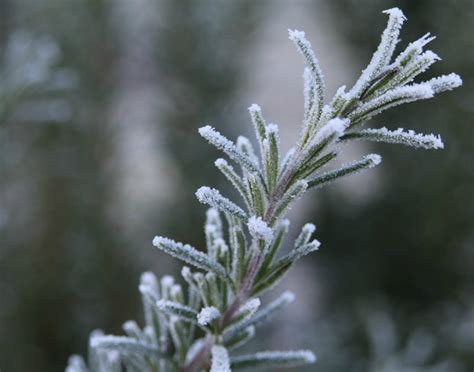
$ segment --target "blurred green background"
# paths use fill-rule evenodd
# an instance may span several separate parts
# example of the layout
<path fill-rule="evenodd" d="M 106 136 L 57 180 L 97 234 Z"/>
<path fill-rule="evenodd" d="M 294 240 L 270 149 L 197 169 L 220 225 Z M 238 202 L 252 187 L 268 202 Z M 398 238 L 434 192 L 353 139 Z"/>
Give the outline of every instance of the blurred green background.
<path fill-rule="evenodd" d="M 446 150 L 426 152 L 386 145 L 365 144 L 347 149 L 347 157 L 376 151 L 384 156 L 383 166 L 311 194 L 292 213 L 294 231 L 307 220 L 317 223 L 321 250 L 300 264 L 276 291 L 292 289 L 298 300 L 252 344 L 254 348 L 312 348 L 320 360 L 307 371 L 471 371 L 474 366 L 474 145 L 473 101 L 474 67 L 474 1 L 288 1 L 42 0 L 0 0 L 0 370 L 5 371 L 61 371 L 70 353 L 86 353 L 88 334 L 98 327 L 109 333 L 120 333 L 121 323 L 141 314 L 137 285 L 140 272 L 150 269 L 160 275 L 178 273 L 179 264 L 152 248 L 150 242 L 156 233 L 199 246 L 203 244 L 202 226 L 204 209 L 194 198 L 194 190 L 203 183 L 231 192 L 212 164 L 218 154 L 198 137 L 197 128 L 209 122 L 230 137 L 251 132 L 245 108 L 255 101 L 261 105 L 269 121 L 281 124 L 285 149 L 297 135 L 302 117 L 302 62 L 285 35 L 287 27 L 304 29 L 311 40 L 327 78 L 329 97 L 339 85 L 353 83 L 376 47 L 387 18 L 380 11 L 393 6 L 400 6 L 408 17 L 400 48 L 429 31 L 439 37 L 429 46 L 443 58 L 422 79 L 454 71 L 462 75 L 464 87 L 431 100 L 402 107 L 377 118 L 371 126 L 403 127 L 443 135 Z"/>

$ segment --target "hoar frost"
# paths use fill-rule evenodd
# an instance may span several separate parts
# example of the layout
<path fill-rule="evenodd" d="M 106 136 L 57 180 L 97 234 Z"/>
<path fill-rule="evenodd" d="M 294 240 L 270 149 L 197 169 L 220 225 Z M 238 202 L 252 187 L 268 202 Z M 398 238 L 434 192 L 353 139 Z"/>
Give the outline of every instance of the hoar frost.
<path fill-rule="evenodd" d="M 340 87 L 333 98 L 325 99 L 323 75 L 310 43 L 302 31 L 289 31 L 289 37 L 306 63 L 304 74 L 304 111 L 302 129 L 297 143 L 285 154 L 281 150 L 277 124 L 267 124 L 260 106 L 253 104 L 248 109 L 260 155 L 255 151 L 250 140 L 240 135 L 235 144 L 209 125 L 199 128 L 200 135 L 236 163 L 236 168 L 223 159 L 216 160 L 215 165 L 240 194 L 244 202 L 242 207 L 221 195 L 218 190 L 205 186 L 198 189 L 195 195 L 199 201 L 211 207 L 206 214 L 205 231 L 205 250 L 159 236 L 153 238 L 153 244 L 162 251 L 192 266 L 183 268 L 181 274 L 188 287 L 184 288 L 170 276 L 164 276 L 159 282 L 152 273 L 143 273 L 139 286 L 145 310 L 145 325 L 141 328 L 133 320 L 122 325 L 127 336 L 105 336 L 100 332 L 93 332 L 90 338 L 90 360 L 94 363 L 99 355 L 101 364 L 88 366 L 82 357 L 69 358 L 68 372 L 91 370 L 99 372 L 120 371 L 122 365 L 139 371 L 192 372 L 210 368 L 211 372 L 226 372 L 248 368 L 271 370 L 314 363 L 317 357 L 310 351 L 266 351 L 243 355 L 229 355 L 253 338 L 257 330 L 293 300 L 293 294 L 286 292 L 267 304 L 262 304 L 259 296 L 274 288 L 300 258 L 319 249 L 320 242 L 313 238 L 315 225 L 305 224 L 285 255 L 281 253 L 287 240 L 289 221 L 284 217 L 294 202 L 309 190 L 325 186 L 344 177 L 372 168 L 381 163 L 381 155 L 370 154 L 337 168 L 323 171 L 343 151 L 346 141 L 363 140 L 385 142 L 427 149 L 441 149 L 445 146 L 438 135 L 422 134 L 400 128 L 393 130 L 382 127 L 361 129 L 371 118 L 388 109 L 401 104 L 431 98 L 436 94 L 459 87 L 462 83 L 461 77 L 453 73 L 414 84 L 414 79 L 440 59 L 435 52 L 422 50 L 433 38 L 429 33 L 411 43 L 393 59 L 401 28 L 406 18 L 397 7 L 386 11 L 388 21 L 380 42 L 368 65 L 352 88 Z"/>

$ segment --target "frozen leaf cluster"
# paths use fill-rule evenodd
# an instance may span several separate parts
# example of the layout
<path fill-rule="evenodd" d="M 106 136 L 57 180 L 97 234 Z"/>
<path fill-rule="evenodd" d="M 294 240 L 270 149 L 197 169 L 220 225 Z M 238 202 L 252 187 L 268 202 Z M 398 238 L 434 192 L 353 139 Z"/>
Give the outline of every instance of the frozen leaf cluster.
<path fill-rule="evenodd" d="M 272 369 L 276 367 L 296 366 L 315 362 L 316 358 L 311 351 L 262 351 L 247 355 L 235 355 L 236 350 L 254 338 L 259 328 L 293 300 L 293 294 L 286 292 L 268 304 L 261 304 L 260 296 L 276 286 L 299 259 L 319 249 L 320 242 L 313 237 L 316 227 L 312 224 L 304 224 L 292 247 L 282 254 L 282 244 L 290 223 L 285 217 L 294 202 L 310 189 L 324 186 L 340 178 L 375 167 L 382 161 L 380 155 L 371 154 L 338 168 L 326 170 L 349 140 L 378 141 L 428 149 L 440 149 L 444 146 L 439 136 L 418 134 L 411 130 L 379 128 L 361 129 L 369 119 L 394 106 L 428 98 L 461 85 L 461 79 L 454 73 L 418 83 L 412 81 L 439 59 L 435 53 L 422 50 L 433 38 L 428 34 L 410 44 L 397 57 L 393 58 L 404 16 L 398 8 L 385 11 L 389 18 L 377 49 L 365 70 L 352 88 L 340 87 L 333 98 L 326 102 L 324 80 L 317 58 L 303 32 L 289 30 L 289 37 L 303 57 L 307 65 L 304 72 L 304 118 L 299 141 L 286 155 L 281 152 L 278 125 L 266 123 L 261 107 L 253 103 L 248 110 L 258 144 L 257 152 L 248 139 L 241 136 L 234 143 L 209 125 L 199 128 L 199 134 L 236 164 L 230 165 L 226 159 L 218 158 L 214 164 L 241 195 L 241 201 L 232 201 L 213 188 L 204 185 L 196 191 L 198 201 L 209 206 L 204 227 L 205 250 L 158 236 L 153 239 L 153 246 L 187 264 L 181 272 L 187 288 L 176 283 L 172 277 L 166 276 L 159 280 L 151 273 L 144 274 L 139 288 L 143 299 L 146 323 L 142 329 L 134 321 L 124 324 L 125 336 L 93 335 L 90 340 L 89 366 L 79 357 L 72 357 L 67 371 L 121 371 L 124 367 L 129 371 L 172 371 L 195 372 L 206 370 L 221 372 L 250 368 Z"/>

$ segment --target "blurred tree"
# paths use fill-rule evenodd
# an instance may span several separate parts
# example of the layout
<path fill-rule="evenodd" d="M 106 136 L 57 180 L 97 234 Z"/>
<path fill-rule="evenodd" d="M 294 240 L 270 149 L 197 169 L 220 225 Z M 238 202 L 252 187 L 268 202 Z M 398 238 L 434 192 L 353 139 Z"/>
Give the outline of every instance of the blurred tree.
<path fill-rule="evenodd" d="M 8 309 L 3 309 L 0 365 L 7 370 L 61 370 L 70 351 L 83 348 L 89 332 L 99 325 L 116 330 L 126 313 L 132 313 L 136 305 L 132 300 L 135 284 L 124 273 L 138 274 L 132 263 L 120 259 L 120 244 L 107 217 L 109 179 L 105 171 L 110 149 L 109 135 L 106 120 L 108 96 L 113 86 L 112 65 L 117 52 L 114 48 L 114 32 L 108 25 L 109 1 L 95 1 L 81 2 L 17 2 L 9 4 L 10 38 L 20 29 L 31 35 L 47 35 L 53 46 L 43 46 L 39 52 L 28 56 L 27 65 L 17 76 L 26 77 L 29 70 L 33 75 L 42 72 L 37 68 L 47 47 L 57 49 L 58 57 L 50 67 L 70 74 L 69 79 L 79 83 L 56 100 L 51 100 L 48 84 L 62 84 L 48 76 L 43 85 L 25 83 L 9 102 L 9 111 L 13 112 L 1 125 L 8 131 L 2 139 L 2 160 L 9 160 L 16 152 L 20 154 L 6 165 L 6 172 L 2 182 L 11 192 L 5 196 L 8 214 L 4 228 L 5 236 L 1 263 L 2 285 L 11 296 L 4 301 Z M 22 63 L 14 56 L 5 55 L 7 66 Z M 27 40 L 18 48 L 30 48 L 32 43 Z M 63 81 L 69 77 L 63 73 Z"/>
<path fill-rule="evenodd" d="M 397 310 L 397 324 L 401 333 L 405 336 L 417 326 L 426 323 L 437 335 L 440 322 L 430 322 L 430 315 L 443 303 L 455 303 L 466 293 L 472 293 L 474 251 L 473 253 L 474 207 L 470 192 L 474 187 L 474 170 L 468 161 L 474 156 L 472 110 L 468 103 L 473 99 L 473 68 L 472 19 L 474 12 L 474 4 L 469 1 L 454 2 L 448 8 L 440 1 L 430 2 L 426 1 L 412 2 L 406 1 L 399 5 L 408 17 L 408 22 L 402 34 L 404 40 L 416 39 L 430 30 L 437 37 L 434 48 L 441 57 L 446 56 L 449 66 L 442 61 L 435 65 L 427 78 L 445 71 L 458 71 L 464 80 L 464 87 L 435 102 L 420 103 L 386 114 L 382 120 L 389 128 L 410 127 L 423 133 L 427 128 L 441 134 L 446 144 L 444 151 L 413 156 L 411 148 L 394 155 L 395 149 L 384 147 L 380 152 L 384 157 L 385 166 L 380 170 L 380 193 L 371 201 L 352 205 L 342 192 L 324 191 L 314 212 L 320 227 L 320 236 L 326 248 L 314 257 L 320 279 L 325 283 L 328 302 L 326 311 L 330 313 L 342 308 L 355 310 L 360 299 L 367 301 L 380 295 L 388 299 L 389 307 Z M 382 29 L 384 20 L 380 16 L 381 11 L 393 6 L 392 1 L 370 2 L 344 0 L 329 3 L 339 20 L 350 14 L 351 21 L 340 22 L 341 31 L 362 63 L 369 59 L 373 48 L 378 42 L 374 28 Z M 437 358 L 458 358 L 469 366 L 473 364 L 474 353 L 457 350 L 445 342 L 441 342 L 437 350 Z M 364 343 L 359 336 L 347 345 L 358 348 L 367 359 L 367 348 L 364 355 Z M 374 151 L 379 151 L 379 146 L 374 145 Z"/>
<path fill-rule="evenodd" d="M 169 103 L 164 109 L 160 125 L 163 131 L 159 134 L 165 138 L 166 149 L 176 161 L 179 178 L 177 188 L 184 184 L 186 189 L 179 193 L 179 198 L 169 198 L 170 204 L 163 206 L 163 210 L 170 208 L 177 212 L 157 219 L 160 224 L 160 234 L 183 237 L 181 240 L 202 246 L 203 240 L 200 224 L 203 208 L 199 207 L 191 190 L 196 189 L 203 184 L 216 185 L 219 179 L 217 171 L 211 167 L 201 167 L 201 164 L 209 164 L 209 157 L 217 157 L 217 152 L 211 149 L 196 137 L 197 129 L 204 124 L 212 123 L 228 136 L 236 135 L 242 129 L 241 120 L 249 120 L 242 107 L 242 103 L 237 99 L 245 71 L 245 56 L 252 45 L 263 19 L 264 3 L 247 0 L 232 2 L 219 2 L 217 7 L 214 1 L 207 0 L 198 2 L 187 0 L 185 1 L 166 1 L 160 3 L 162 15 L 157 40 L 158 44 L 156 61 L 161 87 L 166 93 Z M 227 191 L 231 189 L 227 183 L 218 186 Z"/>
<path fill-rule="evenodd" d="M 2 300 L 0 311 L 0 365 L 7 371 L 63 370 L 68 354 L 84 351 L 89 332 L 99 326 L 115 334 L 124 320 L 138 314 L 139 303 L 136 288 L 140 271 L 145 269 L 137 251 L 132 255 L 126 245 L 131 241 L 116 230 L 121 217 L 112 215 L 115 183 L 120 181 L 116 167 L 120 166 L 112 157 L 117 155 L 116 131 L 120 129 L 111 122 L 111 113 L 115 110 L 113 97 L 120 81 L 120 62 L 125 46 L 120 39 L 124 25 L 116 20 L 117 2 L 107 0 L 23 2 L 10 2 L 3 0 L 0 5 L 1 30 L 0 45 L 5 45 L 20 29 L 27 38 L 27 51 L 37 40 L 49 43 L 49 48 L 56 53 L 46 67 L 51 70 L 40 84 L 28 84 L 18 89 L 7 89 L 2 79 L 2 122 L 0 128 L 1 173 L 0 228 L 2 247 L 0 254 L 0 293 Z M 166 137 L 180 176 L 197 185 L 202 183 L 202 175 L 184 173 L 212 155 L 195 141 L 197 127 L 211 117 L 228 127 L 232 113 L 230 102 L 234 101 L 244 69 L 243 59 L 235 57 L 236 50 L 243 51 L 258 23 L 260 5 L 251 2 L 223 3 L 216 7 L 214 2 L 184 2 L 161 1 L 149 3 L 149 10 L 157 14 L 158 23 L 146 31 L 155 35 L 156 60 L 152 61 L 158 73 L 160 93 L 166 104 L 163 118 L 157 124 L 157 135 Z M 153 233 L 174 231 L 190 241 L 203 240 L 197 233 L 200 229 L 201 213 L 188 216 L 192 196 L 186 187 L 186 199 L 181 199 L 178 191 L 170 199 L 176 213 L 171 216 L 161 216 L 162 206 L 156 206 L 154 218 L 144 225 L 140 239 L 149 241 Z M 19 72 L 20 59 L 6 55 L 8 49 L 2 48 L 2 69 L 10 63 Z M 45 48 L 36 55 L 29 52 L 25 62 L 36 66 Z M 177 142 L 187 143 L 185 148 L 176 149 Z"/>

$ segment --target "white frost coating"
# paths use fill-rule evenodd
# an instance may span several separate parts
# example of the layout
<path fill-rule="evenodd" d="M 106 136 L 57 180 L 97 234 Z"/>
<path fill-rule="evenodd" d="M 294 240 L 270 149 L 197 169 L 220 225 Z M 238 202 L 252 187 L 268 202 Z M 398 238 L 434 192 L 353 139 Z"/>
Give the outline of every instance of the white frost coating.
<path fill-rule="evenodd" d="M 287 351 L 283 352 L 267 351 L 255 353 L 261 358 L 275 357 L 280 358 L 284 360 L 298 359 L 306 363 L 314 363 L 316 360 L 316 356 L 312 351 L 304 350 L 298 351 Z"/>
<path fill-rule="evenodd" d="M 222 250 L 222 252 L 227 252 L 229 249 L 224 239 L 220 238 L 217 238 L 214 244 Z"/>
<path fill-rule="evenodd" d="M 228 327 L 225 332 L 228 335 L 234 335 L 245 328 L 250 325 L 250 321 L 259 308 L 261 304 L 260 299 L 256 298 L 248 300 L 244 305 L 242 305 L 239 309 L 235 316 L 241 318 L 237 322 Z"/>
<path fill-rule="evenodd" d="M 348 119 L 336 118 L 332 119 L 318 131 L 315 137 L 314 142 L 316 143 L 320 143 L 329 137 L 333 135 L 335 136 L 334 140 L 336 140 L 343 134 L 345 129 L 346 129 L 350 122 Z"/>
<path fill-rule="evenodd" d="M 372 139 L 376 141 L 386 142 L 391 143 L 402 144 L 418 148 L 431 149 L 444 149 L 444 144 L 439 135 L 437 136 L 433 134 L 417 134 L 412 129 L 405 132 L 403 128 L 398 128 L 397 130 L 391 131 L 384 127 L 379 129 L 367 129 L 360 132 L 362 135 L 361 139 Z"/>
<path fill-rule="evenodd" d="M 414 77 L 424 72 L 431 66 L 436 62 L 442 59 L 434 51 L 428 50 L 423 53 L 417 57 L 410 63 L 406 67 L 407 70 L 416 70 L 416 74 L 412 75 Z"/>
<path fill-rule="evenodd" d="M 382 13 L 392 16 L 396 17 L 397 19 L 401 19 L 401 23 L 402 22 L 407 19 L 406 18 L 403 12 L 399 8 L 395 7 L 383 11 Z"/>
<path fill-rule="evenodd" d="M 244 363 L 244 365 L 252 365 L 256 367 L 275 366 L 275 367 L 294 366 L 301 364 L 311 364 L 316 361 L 316 357 L 313 352 L 306 350 L 300 350 L 298 351 L 264 351 L 249 355 L 244 355 L 233 358 L 233 364 L 237 365 L 240 363 Z"/>
<path fill-rule="evenodd" d="M 287 231 L 290 225 L 290 221 L 288 219 L 284 219 L 280 221 L 279 224 L 280 225 Z"/>
<path fill-rule="evenodd" d="M 237 138 L 236 143 L 237 147 L 241 148 L 242 147 L 246 147 L 251 148 L 252 146 L 250 141 L 247 137 L 240 135 Z"/>
<path fill-rule="evenodd" d="M 261 303 L 261 302 L 259 298 L 255 298 L 249 300 L 243 305 L 239 308 L 238 314 L 245 314 L 244 320 L 245 319 L 246 319 L 253 315 L 258 309 L 260 307 Z"/>
<path fill-rule="evenodd" d="M 134 333 L 138 330 L 139 332 L 139 328 L 136 322 L 132 320 L 127 320 L 129 321 L 124 322 L 122 326 L 122 327 L 125 332 L 132 333 L 132 332 Z"/>
<path fill-rule="evenodd" d="M 369 154 L 362 159 L 351 164 L 345 165 L 338 169 L 331 171 L 325 172 L 320 175 L 309 181 L 309 187 L 322 187 L 332 182 L 337 179 L 353 174 L 360 172 L 363 170 L 374 167 L 380 163 L 382 159 L 380 155 L 374 154 Z"/>
<path fill-rule="evenodd" d="M 402 87 L 396 88 L 387 93 L 385 99 L 400 98 L 409 98 L 424 99 L 433 97 L 433 90 L 429 84 L 423 83 L 415 84 Z M 382 98 L 383 96 L 379 97 Z"/>
<path fill-rule="evenodd" d="M 218 166 L 218 168 L 222 166 L 228 166 L 228 162 L 224 159 L 223 158 L 219 158 L 217 159 L 216 159 L 214 163 L 217 168 Z"/>
<path fill-rule="evenodd" d="M 287 256 L 291 261 L 295 261 L 313 252 L 318 250 L 321 244 L 318 240 L 314 239 L 311 242 L 301 245 L 290 252 L 291 253 Z"/>
<path fill-rule="evenodd" d="M 316 230 L 316 226 L 312 223 L 307 223 L 303 226 L 302 230 L 309 235 L 312 235 Z"/>
<path fill-rule="evenodd" d="M 240 193 L 246 204 L 249 208 L 249 197 L 243 181 L 241 177 L 237 174 L 232 166 L 228 164 L 226 160 L 219 158 L 214 163 L 215 165 L 237 190 Z"/>
<path fill-rule="evenodd" d="M 295 296 L 292 292 L 288 291 L 285 291 L 280 297 L 282 302 L 287 304 L 291 303 L 295 300 Z"/>
<path fill-rule="evenodd" d="M 229 247 L 224 239 L 223 239 L 220 238 L 215 241 L 215 250 L 217 259 L 220 261 L 220 260 L 225 258 L 226 261 L 226 258 L 227 260 L 226 255 L 229 251 Z"/>
<path fill-rule="evenodd" d="M 319 118 L 324 102 L 324 81 L 323 74 L 319 65 L 319 63 L 313 51 L 310 43 L 306 38 L 304 32 L 296 30 L 288 30 L 289 34 L 289 39 L 297 46 L 298 50 L 306 60 L 306 62 L 310 69 L 311 77 L 305 84 L 305 88 L 309 89 L 308 94 L 305 94 L 307 105 L 307 124 L 312 125 L 315 123 L 309 123 L 315 121 Z"/>
<path fill-rule="evenodd" d="M 253 125 L 255 130 L 256 136 L 258 140 L 260 149 L 262 156 L 264 151 L 263 142 L 266 137 L 266 124 L 262 114 L 261 109 L 257 104 L 252 104 L 248 109 L 251 119 Z"/>
<path fill-rule="evenodd" d="M 266 129 L 268 134 L 272 133 L 277 134 L 279 133 L 279 129 L 277 125 L 275 124 L 271 124 L 267 125 Z"/>
<path fill-rule="evenodd" d="M 164 300 L 160 300 L 156 302 L 156 305 L 157 309 L 162 311 L 165 310 L 170 307 L 175 307 L 175 305 L 180 305 L 172 301 Z"/>
<path fill-rule="evenodd" d="M 460 76 L 455 73 L 451 73 L 451 74 L 439 76 L 428 81 L 426 83 L 430 85 L 435 94 L 440 92 L 452 90 L 458 87 L 462 86 L 463 82 Z"/>
<path fill-rule="evenodd" d="M 348 100 L 349 96 L 346 92 L 346 85 L 342 85 L 337 89 L 335 94 L 329 105 L 331 113 L 336 110 L 339 110 L 341 105 Z"/>
<path fill-rule="evenodd" d="M 314 233 L 316 229 L 315 225 L 311 223 L 306 223 L 303 227 L 300 233 L 295 241 L 294 246 L 296 248 L 307 244 L 311 238 L 312 234 Z"/>
<path fill-rule="evenodd" d="M 289 35 L 289 39 L 294 43 L 295 43 L 298 48 L 299 52 L 305 57 L 309 66 L 313 71 L 319 69 L 318 62 L 316 57 L 312 49 L 311 44 L 305 37 L 305 32 L 296 30 L 288 30 Z"/>
<path fill-rule="evenodd" d="M 156 277 L 153 273 L 149 272 L 145 272 L 141 274 L 139 289 L 142 294 L 147 294 L 153 297 L 154 298 L 159 298 L 160 296 L 160 292 L 157 278 Z"/>
<path fill-rule="evenodd" d="M 198 188 L 195 194 L 197 198 L 201 203 L 210 205 L 212 207 L 222 211 L 227 212 L 240 218 L 245 220 L 247 218 L 246 214 L 243 209 L 238 206 L 232 202 L 228 199 L 222 196 L 218 190 L 205 186 Z"/>
<path fill-rule="evenodd" d="M 209 208 L 206 212 L 206 216 L 208 221 L 213 222 L 214 222 L 219 219 L 219 213 L 216 209 L 212 208 Z M 224 161 L 226 160 L 222 159 L 220 159 Z"/>
<path fill-rule="evenodd" d="M 252 113 L 261 112 L 261 108 L 257 103 L 256 105 L 255 103 L 251 105 L 248 109 L 248 110 L 252 115 Z"/>
<path fill-rule="evenodd" d="M 111 350 L 107 351 L 107 358 L 109 363 L 118 363 L 120 359 L 120 353 L 116 350 Z"/>
<path fill-rule="evenodd" d="M 169 275 L 166 275 L 161 278 L 161 283 L 162 287 L 167 288 L 171 287 L 174 283 L 174 279 L 173 277 Z M 153 241 L 153 244 L 156 246 L 155 242 L 156 243 L 157 243 L 159 239 L 158 238 L 160 237 L 155 237 Z"/>
<path fill-rule="evenodd" d="M 192 273 L 189 267 L 187 266 L 183 266 L 181 270 L 181 275 L 184 277 L 188 277 L 192 276 Z"/>
<path fill-rule="evenodd" d="M 181 285 L 177 284 L 176 284 L 171 287 L 171 291 L 170 291 L 172 298 L 176 299 L 176 298 L 184 296 L 183 295 L 183 293 Z"/>
<path fill-rule="evenodd" d="M 158 283 L 156 276 L 151 272 L 145 272 L 141 274 L 140 282 L 141 284 L 150 286 L 157 289 Z"/>
<path fill-rule="evenodd" d="M 438 54 L 430 50 L 426 50 L 419 58 L 421 59 L 425 59 L 427 61 L 431 61 L 433 62 L 441 60 L 441 59 Z"/>
<path fill-rule="evenodd" d="M 253 147 L 250 141 L 247 137 L 243 136 L 238 136 L 236 141 L 236 145 L 238 149 L 247 155 L 254 163 L 258 163 L 258 159 L 255 154 Z"/>
<path fill-rule="evenodd" d="M 399 66 L 403 63 L 406 63 L 410 57 L 411 58 L 416 57 L 422 53 L 423 47 L 436 38 L 435 36 L 431 36 L 429 32 L 420 38 L 415 41 L 410 43 L 406 48 L 395 60 L 394 65 Z"/>
<path fill-rule="evenodd" d="M 224 268 L 219 264 L 210 259 L 208 255 L 195 249 L 195 248 L 187 244 L 179 243 L 167 238 L 156 236 L 153 240 L 153 245 L 174 257 L 178 258 L 187 263 L 195 266 L 201 269 L 212 271 L 221 277 L 226 278 L 226 273 Z"/>
<path fill-rule="evenodd" d="M 156 349 L 154 347 L 141 341 L 131 338 L 123 336 L 91 336 L 90 341 L 90 347 L 94 349 L 99 348 L 109 350 L 109 351 L 118 353 L 120 351 L 134 353 L 140 353 L 144 354 Z"/>
<path fill-rule="evenodd" d="M 190 276 L 192 276 L 191 269 L 187 266 L 183 266 L 183 268 L 181 270 L 181 275 L 188 278 Z"/>
<path fill-rule="evenodd" d="M 398 75 L 394 81 L 398 84 L 405 84 L 409 83 L 414 80 L 415 77 L 424 72 L 437 61 L 442 60 L 437 54 L 430 50 L 428 50 L 423 53 L 414 57 L 412 60 L 410 60 Z"/>
<path fill-rule="evenodd" d="M 271 242 L 273 238 L 273 231 L 261 217 L 251 216 L 248 221 L 248 228 L 251 235 L 256 239 L 263 240 L 267 243 Z"/>
<path fill-rule="evenodd" d="M 217 225 L 211 224 L 206 224 L 205 227 L 205 231 L 206 235 L 213 234 L 217 234 L 218 230 L 216 226 Z"/>
<path fill-rule="evenodd" d="M 87 372 L 89 368 L 87 368 L 84 360 L 81 356 L 77 355 L 73 355 L 69 357 L 68 361 L 68 365 L 65 370 L 65 372 Z"/>
<path fill-rule="evenodd" d="M 149 339 L 147 340 L 153 340 L 155 337 L 155 331 L 153 326 L 148 326 L 148 325 L 144 327 L 143 331 L 144 335 Z"/>
<path fill-rule="evenodd" d="M 197 315 L 196 311 L 188 306 L 182 304 L 174 301 L 162 300 L 156 301 L 156 306 L 157 310 L 171 316 L 174 316 L 191 322 L 195 322 Z"/>
<path fill-rule="evenodd" d="M 434 94 L 433 90 L 428 83 L 422 83 L 399 87 L 393 89 L 362 105 L 349 116 L 352 119 L 360 121 L 361 117 L 366 120 L 389 108 L 405 103 L 412 102 L 419 100 L 432 98 Z"/>
<path fill-rule="evenodd" d="M 380 155 L 376 154 L 370 154 L 366 156 L 365 155 L 364 160 L 367 160 L 371 163 L 367 166 L 370 168 L 372 168 L 381 163 L 382 159 L 382 158 Z"/>
<path fill-rule="evenodd" d="M 221 315 L 220 311 L 215 307 L 213 306 L 209 306 L 211 307 L 204 307 L 197 316 L 197 319 L 199 324 L 204 326 L 210 323 L 214 320 L 219 318 Z"/>
<path fill-rule="evenodd" d="M 295 156 L 296 151 L 297 150 L 293 147 L 288 150 L 283 159 L 281 162 L 281 171 L 283 174 L 283 170 L 287 169 L 288 166 Z"/>
<path fill-rule="evenodd" d="M 181 270 L 181 275 L 183 278 L 191 288 L 189 289 L 192 290 L 196 287 L 196 284 L 193 277 L 193 274 L 188 266 L 183 266 Z"/>
<path fill-rule="evenodd" d="M 386 27 L 382 35 L 380 43 L 369 64 L 360 77 L 350 92 L 350 97 L 358 97 L 370 83 L 389 63 L 397 43 L 398 43 L 400 30 L 406 18 L 403 13 L 399 8 L 392 8 L 382 12 L 389 15 L 389 19 Z"/>
<path fill-rule="evenodd" d="M 314 92 L 315 88 L 314 84 L 315 84 L 311 71 L 308 67 L 305 67 L 303 74 L 303 78 L 304 86 L 303 90 L 304 98 L 304 119 L 307 120 L 309 112 L 309 111 L 314 104 Z"/>
<path fill-rule="evenodd" d="M 229 356 L 226 348 L 222 346 L 218 345 L 214 345 L 211 350 L 212 360 L 210 372 L 231 372 Z"/>
<path fill-rule="evenodd" d="M 212 127 L 208 125 L 203 127 L 199 128 L 199 134 L 204 138 L 210 143 L 228 155 L 232 159 L 240 164 L 250 171 L 253 172 L 258 172 L 258 166 L 254 163 L 250 157 L 241 152 L 237 146 L 233 142 L 229 140 Z"/>

